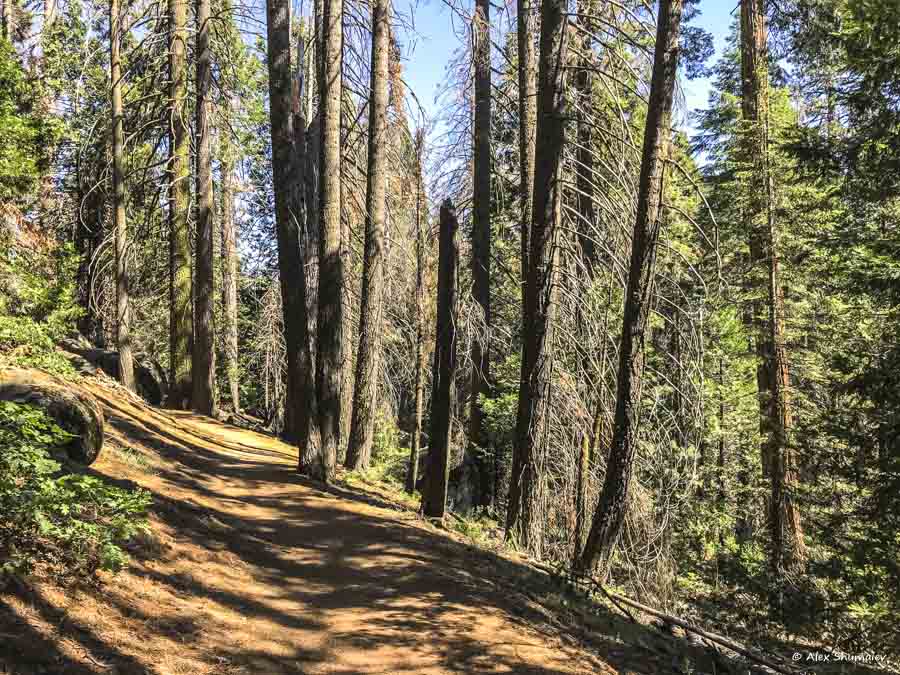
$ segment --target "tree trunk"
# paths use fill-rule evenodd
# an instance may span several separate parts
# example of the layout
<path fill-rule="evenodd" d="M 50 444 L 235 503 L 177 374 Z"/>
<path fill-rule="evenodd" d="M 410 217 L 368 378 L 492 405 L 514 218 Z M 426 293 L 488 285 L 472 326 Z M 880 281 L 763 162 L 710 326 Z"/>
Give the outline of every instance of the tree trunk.
<path fill-rule="evenodd" d="M 373 10 L 373 34 L 371 76 L 371 98 L 369 106 L 369 124 L 367 186 L 362 292 L 356 378 L 353 396 L 352 419 L 345 466 L 352 469 L 367 468 L 370 462 L 377 402 L 377 388 L 381 346 L 384 273 L 383 258 L 386 212 L 387 148 L 387 128 L 389 41 L 391 21 L 390 12 L 390 0 L 376 0 Z"/>
<path fill-rule="evenodd" d="M 535 158 L 537 102 L 537 58 L 534 39 L 537 24 L 531 0 L 517 0 L 517 42 L 519 65 L 518 69 L 519 147 L 520 151 L 521 249 L 520 257 L 521 267 L 521 291 L 523 310 L 525 303 L 525 286 L 529 268 L 528 263 L 530 252 L 530 231 L 532 219 L 532 205 L 535 165 Z"/>
<path fill-rule="evenodd" d="M 199 414 L 215 415 L 215 358 L 213 228 L 213 196 L 209 120 L 211 77 L 210 22 L 210 0 L 196 0 L 195 10 L 197 29 L 196 57 L 197 61 L 196 141 L 197 145 L 196 168 L 196 198 L 197 202 L 196 221 L 195 267 L 196 271 L 195 296 L 195 334 L 193 354 L 194 375 L 193 380 L 193 407 Z"/>
<path fill-rule="evenodd" d="M 587 115 L 592 106 L 592 88 L 591 71 L 593 67 L 591 29 L 585 15 L 590 15 L 592 2 L 578 2 L 578 22 L 582 28 L 576 61 L 578 69 L 575 77 L 577 138 L 575 168 L 575 199 L 578 217 L 576 225 L 577 243 L 580 259 L 576 261 L 574 279 L 576 284 L 583 277 L 586 289 L 592 289 L 596 268 L 596 251 L 592 229 L 596 219 L 594 205 L 594 179 L 593 126 Z M 576 463 L 576 486 L 573 561 L 580 555 L 587 518 L 587 486 L 597 425 L 602 424 L 602 375 L 597 373 L 595 412 L 592 425 L 584 430 Z M 582 302 L 577 302 L 575 322 L 578 336 L 577 355 L 581 371 L 589 377 L 587 351 L 590 344 L 589 329 Z M 578 274 L 578 266 L 582 268 L 584 275 Z"/>
<path fill-rule="evenodd" d="M 717 446 L 717 504 L 722 515 L 726 512 L 727 505 L 726 501 L 727 497 L 725 478 L 726 447 L 725 442 L 725 416 L 726 412 L 724 392 L 724 358 L 720 355 L 718 359 L 717 385 L 718 405 L 718 426 L 719 436 Z M 718 527 L 718 539 L 720 546 L 724 546 L 725 540 L 724 528 Z"/>
<path fill-rule="evenodd" d="M 472 21 L 474 73 L 474 149 L 472 259 L 473 297 L 483 313 L 485 332 L 478 331 L 473 341 L 472 350 L 473 369 L 471 390 L 469 448 L 476 471 L 469 474 L 473 479 L 473 505 L 487 506 L 491 500 L 491 464 L 488 460 L 488 440 L 484 427 L 484 418 L 479 397 L 489 397 L 491 393 L 490 376 L 490 333 L 491 317 L 490 294 L 491 232 L 491 54 L 490 27 L 490 0 L 476 0 L 475 13 Z"/>
<path fill-rule="evenodd" d="M 222 276 L 223 328 L 226 373 L 232 405 L 235 412 L 240 413 L 240 398 L 238 324 L 238 303 L 237 294 L 239 274 L 239 258 L 237 250 L 237 239 L 235 219 L 235 191 L 234 178 L 235 166 L 234 149 L 229 141 L 223 141 L 221 155 L 221 200 Z M 223 136 L 229 132 L 222 131 Z"/>
<path fill-rule="evenodd" d="M 658 23 L 649 104 L 645 129 L 637 208 L 620 344 L 616 408 L 611 445 L 601 497 L 578 567 L 587 571 L 599 560 L 605 573 L 623 526 L 638 433 L 641 389 L 644 366 L 644 336 L 651 303 L 657 247 L 662 216 L 666 164 L 670 142 L 672 105 L 676 79 L 683 0 L 661 0 L 658 15 Z"/>
<path fill-rule="evenodd" d="M 438 299 L 435 349 L 433 363 L 432 401 L 430 423 L 430 442 L 428 468 L 422 494 L 422 508 L 425 516 L 443 518 L 446 508 L 448 489 L 452 414 L 457 361 L 456 346 L 456 318 L 458 262 L 457 217 L 452 203 L 449 199 L 441 206 L 440 215 L 439 263 L 438 280 Z"/>
<path fill-rule="evenodd" d="M 169 196 L 170 294 L 170 387 L 168 406 L 175 409 L 189 409 L 193 392 L 192 377 L 193 310 L 188 213 L 190 202 L 190 132 L 187 117 L 187 0 L 168 0 L 169 24 L 169 51 L 170 101 Z"/>
<path fill-rule="evenodd" d="M 316 424 L 317 410 L 314 381 L 314 366 L 309 326 L 310 306 L 309 290 L 306 266 L 310 248 L 310 240 L 308 228 L 311 208 L 315 194 L 310 192 L 309 175 L 313 172 L 307 120 L 311 104 L 311 75 L 307 68 L 310 63 L 305 51 L 305 35 L 301 28 L 298 43 L 298 62 L 296 99 L 293 103 L 293 131 L 294 137 L 292 201 L 291 205 L 292 227 L 296 232 L 299 249 L 299 270 L 297 278 L 297 289 L 299 296 L 297 303 L 296 330 L 299 344 L 297 354 L 298 389 L 302 394 L 302 404 L 295 412 L 298 431 L 298 471 L 305 474 L 309 473 L 317 460 L 319 449 L 318 433 Z"/>
<path fill-rule="evenodd" d="M 279 276 L 287 360 L 285 435 L 299 444 L 298 469 L 307 470 L 303 459 L 310 433 L 309 413 L 312 397 L 308 373 L 303 370 L 303 356 L 309 348 L 303 346 L 306 333 L 306 281 L 297 223 L 292 212 L 295 205 L 295 189 L 294 180 L 296 163 L 292 108 L 292 81 L 290 45 L 290 3 L 285 0 L 267 0 L 267 33 L 270 112 L 276 228 L 279 266 Z"/>
<path fill-rule="evenodd" d="M 764 310 L 755 302 L 754 325 L 756 331 L 763 470 L 770 482 L 769 521 L 771 541 L 770 564 L 777 578 L 783 578 L 786 571 L 801 568 L 805 561 L 806 553 L 800 516 L 793 494 L 798 482 L 795 452 L 788 437 L 793 423 L 789 395 L 790 380 L 785 342 L 784 302 L 781 288 L 776 226 L 774 220 L 773 177 L 769 166 L 768 55 L 765 7 L 763 0 L 742 0 L 741 5 L 742 113 L 746 128 L 746 148 L 752 168 L 745 222 L 750 238 L 751 273 L 750 282 L 755 291 L 766 290 L 767 302 Z"/>
<path fill-rule="evenodd" d="M 134 363 L 130 332 L 130 306 L 127 258 L 128 250 L 128 234 L 125 203 L 124 170 L 124 116 L 122 96 L 122 79 L 120 54 L 121 36 L 121 21 L 119 0 L 110 0 L 110 55 L 113 156 L 112 176 L 113 180 L 113 202 L 112 209 L 115 244 L 116 269 L 117 347 L 119 354 L 119 380 L 128 390 L 135 391 Z"/>
<path fill-rule="evenodd" d="M 413 494 L 418 478 L 418 468 L 421 451 L 423 417 L 425 364 L 426 358 L 424 319 L 425 308 L 424 268 L 425 260 L 425 229 L 423 225 L 424 208 L 423 199 L 423 156 L 424 132 L 420 129 L 416 136 L 416 183 L 415 248 L 416 262 L 415 307 L 416 344 L 415 349 L 415 415 L 413 436 L 410 453 L 410 460 L 406 480 L 406 492 Z"/>
<path fill-rule="evenodd" d="M 561 202 L 559 173 L 562 162 L 565 130 L 563 84 L 567 49 L 566 4 L 564 0 L 544 0 L 542 4 L 534 179 L 528 277 L 526 281 L 523 321 L 523 348 L 513 463 L 506 525 L 507 535 L 534 552 L 539 544 L 536 503 L 537 481 L 535 462 L 545 434 L 551 386 L 553 326 L 555 320 L 557 243 Z"/>
<path fill-rule="evenodd" d="M 321 121 L 320 130 L 319 191 L 319 293 L 317 317 L 316 383 L 321 451 L 321 461 L 316 470 L 317 476 L 325 482 L 333 481 L 338 448 L 341 438 L 343 344 L 343 300 L 345 284 L 342 250 L 341 193 L 341 132 L 343 15 L 343 0 L 323 0 L 323 29 L 320 102 Z"/>

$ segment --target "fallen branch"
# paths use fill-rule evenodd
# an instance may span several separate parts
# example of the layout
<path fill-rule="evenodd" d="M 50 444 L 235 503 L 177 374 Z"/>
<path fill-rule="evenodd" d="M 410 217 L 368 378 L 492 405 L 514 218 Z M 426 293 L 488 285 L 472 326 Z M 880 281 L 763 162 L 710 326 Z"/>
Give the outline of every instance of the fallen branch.
<path fill-rule="evenodd" d="M 631 613 L 620 605 L 621 603 L 662 620 L 667 623 L 680 627 L 687 632 L 695 634 L 711 642 L 716 643 L 750 660 L 765 666 L 784 675 L 796 675 L 796 671 L 769 659 L 727 638 L 705 630 L 689 623 L 677 617 L 667 614 L 626 597 L 608 591 L 597 581 L 588 574 L 577 574 L 578 579 L 583 582 L 587 581 L 598 590 L 633 622 L 638 623 Z M 537 562 L 530 561 L 534 567 L 544 572 L 556 576 L 560 576 L 558 571 Z"/>
<path fill-rule="evenodd" d="M 706 631 L 679 618 L 669 615 L 630 599 L 616 594 L 610 594 L 617 598 L 618 600 L 635 608 L 669 623 L 680 627 L 686 631 L 696 634 L 706 639 L 719 644 L 747 658 L 785 675 L 795 675 L 795 671 L 762 656 L 725 637 Z"/>

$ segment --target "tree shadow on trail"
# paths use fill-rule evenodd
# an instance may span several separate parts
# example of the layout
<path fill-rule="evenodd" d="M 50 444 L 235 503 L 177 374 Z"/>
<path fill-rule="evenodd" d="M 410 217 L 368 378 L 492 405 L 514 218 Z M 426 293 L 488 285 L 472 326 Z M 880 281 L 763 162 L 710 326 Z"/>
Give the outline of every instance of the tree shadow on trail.
<path fill-rule="evenodd" d="M 44 601 L 36 609 L 55 630 L 51 638 L 19 619 L 11 608 L 0 604 L 0 633 L 15 635 L 11 641 L 4 637 L 0 655 L 18 664 L 59 662 L 64 644 L 113 667 L 113 671 L 78 663 L 58 673 L 118 672 L 125 673 L 164 672 L 149 655 L 175 648 L 217 674 L 330 672 L 334 674 L 451 672 L 472 674 L 505 672 L 538 675 L 579 672 L 612 672 L 599 662 L 579 670 L 572 665 L 584 655 L 584 643 L 617 671 L 651 675 L 670 672 L 729 672 L 704 653 L 597 606 L 591 617 L 592 632 L 577 632 L 573 621 L 564 626 L 543 600 L 566 594 L 552 579 L 532 568 L 398 518 L 395 505 L 347 485 L 322 486 L 295 474 L 290 448 L 254 447 L 250 441 L 221 443 L 213 434 L 193 431 L 187 415 L 178 415 L 178 428 L 168 428 L 163 412 L 136 416 L 129 407 L 103 399 L 111 429 L 144 452 L 158 456 L 153 475 L 130 474 L 134 481 L 103 475 L 106 480 L 130 485 L 136 483 L 152 492 L 156 528 L 173 543 L 163 547 L 135 546 L 128 572 L 93 594 L 128 636 L 128 649 L 111 645 L 90 627 L 66 619 L 65 612 Z"/>
<path fill-rule="evenodd" d="M 56 675 L 84 675 L 99 671 L 138 674 L 153 672 L 133 657 L 120 651 L 97 636 L 89 627 L 71 619 L 66 611 L 51 604 L 38 590 L 19 588 L 0 598 L 0 672 L 21 675 L 44 673 Z M 36 628 L 35 621 L 54 626 L 60 639 L 54 639 Z M 25 616 L 10 602 L 14 598 L 19 601 L 16 605 L 26 607 Z M 77 655 L 85 658 L 76 660 Z"/>

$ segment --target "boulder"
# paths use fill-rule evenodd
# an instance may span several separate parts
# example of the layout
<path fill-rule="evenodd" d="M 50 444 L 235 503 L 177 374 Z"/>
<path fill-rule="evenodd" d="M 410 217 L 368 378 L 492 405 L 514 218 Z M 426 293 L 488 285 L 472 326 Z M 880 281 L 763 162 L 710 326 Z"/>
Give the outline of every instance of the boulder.
<path fill-rule="evenodd" d="M 104 438 L 104 417 L 99 403 L 89 394 L 71 384 L 54 378 L 38 371 L 23 369 L 2 369 L 0 373 L 0 400 L 32 405 L 42 410 L 63 429 L 73 435 L 72 439 L 63 449 L 71 460 L 86 465 L 92 464 L 100 454 Z"/>
<path fill-rule="evenodd" d="M 117 351 L 107 350 L 91 346 L 81 335 L 60 341 L 59 346 L 65 351 L 73 355 L 72 362 L 76 369 L 83 374 L 92 374 L 92 368 L 101 370 L 110 377 L 119 379 L 119 356 Z M 168 384 L 166 375 L 160 364 L 144 353 L 135 353 L 134 358 L 134 370 L 137 393 L 150 404 L 157 406 L 162 404 L 168 394 Z"/>

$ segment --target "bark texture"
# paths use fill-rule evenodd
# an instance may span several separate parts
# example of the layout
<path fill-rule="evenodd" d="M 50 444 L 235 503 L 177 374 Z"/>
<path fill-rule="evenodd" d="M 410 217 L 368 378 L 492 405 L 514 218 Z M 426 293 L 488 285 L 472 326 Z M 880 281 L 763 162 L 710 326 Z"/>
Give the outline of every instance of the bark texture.
<path fill-rule="evenodd" d="M 422 508 L 425 516 L 443 518 L 446 508 L 448 491 L 452 413 L 454 398 L 454 383 L 457 365 L 456 342 L 456 314 L 459 253 L 457 235 L 458 225 L 454 205 L 448 199 L 440 208 L 440 222 L 437 320 L 432 380 L 432 405 L 430 421 L 430 440 L 428 466 L 422 493 Z"/>
<path fill-rule="evenodd" d="M 188 210 L 190 206 L 190 132 L 187 114 L 187 0 L 168 0 L 169 26 L 169 82 L 170 126 L 169 168 L 169 203 L 170 345 L 170 386 L 168 406 L 177 409 L 189 409 L 193 392 L 192 377 L 192 357 L 193 325 L 191 251 L 189 235 Z"/>
<path fill-rule="evenodd" d="M 113 197 L 112 212 L 115 241 L 116 276 L 116 338 L 119 355 L 119 380 L 128 390 L 135 391 L 134 360 L 130 332 L 130 307 L 127 257 L 128 251 L 128 234 L 125 203 L 124 170 L 124 116 L 122 94 L 122 78 L 120 53 L 121 37 L 121 21 L 119 0 L 110 0 L 110 56 L 113 159 L 112 173 L 113 183 Z"/>
<path fill-rule="evenodd" d="M 538 104 L 530 245 L 523 317 L 523 350 L 512 470 L 506 526 L 507 535 L 535 553 L 540 544 L 537 504 L 539 478 L 535 464 L 543 440 L 550 397 L 553 348 L 553 327 L 555 316 L 557 240 L 561 202 L 559 174 L 563 156 L 565 131 L 564 102 L 564 68 L 567 53 L 566 0 L 545 0 L 542 4 L 538 88 Z"/>
<path fill-rule="evenodd" d="M 296 278 L 298 295 L 296 325 L 298 345 L 296 371 L 299 378 L 297 389 L 302 393 L 300 404 L 294 411 L 299 450 L 298 471 L 307 474 L 316 463 L 319 452 L 313 359 L 309 323 L 311 301 L 306 267 L 310 249 L 309 225 L 315 194 L 310 187 L 310 177 L 314 172 L 308 120 L 311 113 L 312 97 L 312 56 L 306 49 L 308 26 L 302 23 L 298 34 L 296 87 L 292 92 L 293 132 L 293 154 L 291 202 L 291 225 L 296 232 L 299 250 L 299 270 Z"/>
<path fill-rule="evenodd" d="M 210 44 L 210 0 L 196 0 L 195 17 L 197 26 L 196 49 L 196 86 L 197 90 L 196 113 L 196 225 L 195 258 L 196 281 L 195 286 L 195 335 L 193 349 L 193 409 L 204 415 L 215 415 L 215 339 L 214 316 L 213 203 L 210 130 L 210 99 L 212 58 Z"/>
<path fill-rule="evenodd" d="M 352 469 L 367 468 L 370 462 L 377 405 L 377 388 L 381 346 L 384 276 L 383 255 L 386 217 L 387 155 L 387 124 L 390 20 L 390 0 L 375 0 L 373 12 L 373 33 L 369 119 L 368 159 L 365 228 L 365 240 L 359 338 L 350 432 L 345 466 Z"/>
<path fill-rule="evenodd" d="M 12 42 L 15 34 L 15 9 L 14 0 L 2 0 L 3 4 L 2 21 L 2 29 L 3 37 Z"/>
<path fill-rule="evenodd" d="M 634 229 L 621 336 L 617 380 L 617 398 L 611 444 L 602 493 L 578 567 L 587 571 L 599 561 L 605 573 L 623 526 L 638 435 L 641 388 L 644 369 L 644 339 L 654 283 L 656 253 L 662 217 L 666 169 L 671 133 L 671 115 L 676 81 L 683 0 L 660 0 L 649 104 L 644 134 L 636 220 Z"/>
<path fill-rule="evenodd" d="M 338 449 L 341 439 L 343 360 L 343 299 L 345 287 L 344 261 L 342 255 L 341 188 L 341 114 L 342 92 L 343 0 L 322 0 L 323 26 L 320 103 L 319 218 L 319 270 L 316 354 L 316 388 L 321 449 L 321 460 L 313 473 L 326 482 L 333 480 Z"/>
<path fill-rule="evenodd" d="M 532 204 L 534 180 L 537 107 L 537 56 L 534 37 L 537 27 L 536 15 L 531 0 L 517 0 L 517 45 L 519 64 L 518 72 L 519 94 L 518 100 L 519 116 L 521 230 L 520 240 L 521 288 L 523 307 L 525 302 L 525 285 L 528 272 L 528 260 L 530 252 L 530 234 L 532 215 Z"/>
<path fill-rule="evenodd" d="M 299 457 L 303 458 L 310 432 L 308 411 L 312 397 L 308 374 L 302 368 L 302 357 L 306 332 L 306 295 L 305 272 L 300 247 L 299 230 L 294 216 L 295 194 L 294 178 L 296 165 L 292 107 L 292 82 L 290 36 L 290 3 L 285 0 L 267 0 L 267 21 L 270 115 L 273 155 L 273 171 L 276 214 L 276 232 L 287 360 L 287 391 L 284 436 L 299 443 Z M 299 461 L 298 469 L 307 470 L 304 461 Z"/>

